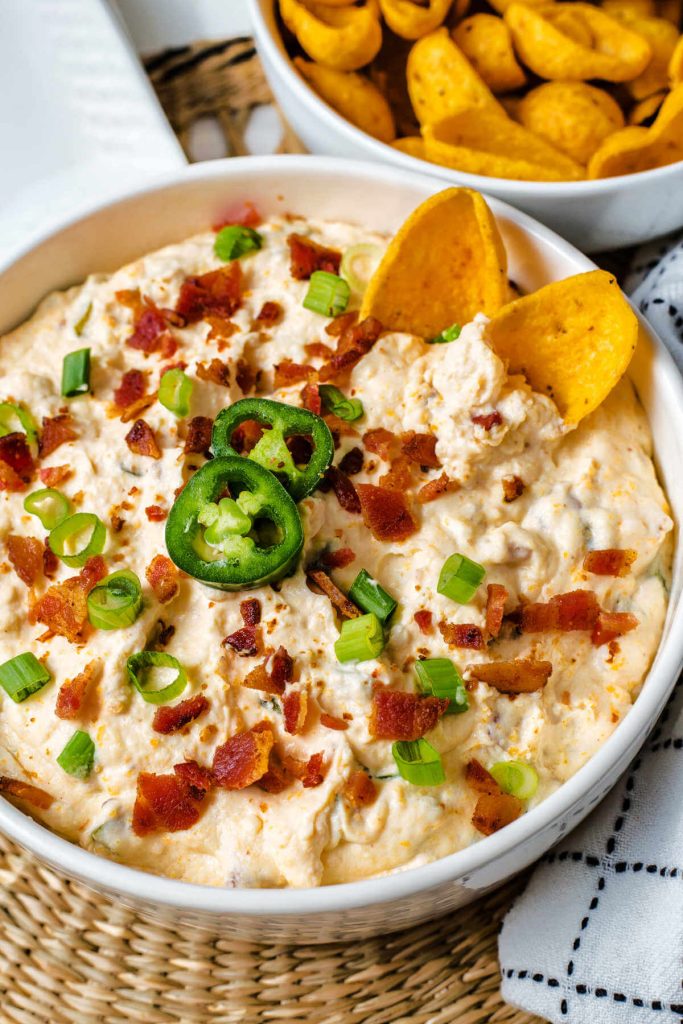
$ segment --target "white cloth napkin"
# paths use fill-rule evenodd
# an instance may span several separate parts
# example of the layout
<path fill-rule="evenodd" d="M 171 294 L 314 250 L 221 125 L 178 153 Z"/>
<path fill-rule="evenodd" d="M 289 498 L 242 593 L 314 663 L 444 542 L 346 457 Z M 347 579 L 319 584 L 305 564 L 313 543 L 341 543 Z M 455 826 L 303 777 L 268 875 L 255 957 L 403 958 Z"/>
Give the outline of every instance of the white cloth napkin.
<path fill-rule="evenodd" d="M 506 916 L 499 941 L 503 999 L 554 1024 L 669 1024 L 683 1021 L 683 683 L 681 679 L 656 729 L 610 795 L 584 823 L 541 860 L 523 894 Z M 683 236 L 649 246 L 638 252 L 625 287 L 683 369 Z"/>

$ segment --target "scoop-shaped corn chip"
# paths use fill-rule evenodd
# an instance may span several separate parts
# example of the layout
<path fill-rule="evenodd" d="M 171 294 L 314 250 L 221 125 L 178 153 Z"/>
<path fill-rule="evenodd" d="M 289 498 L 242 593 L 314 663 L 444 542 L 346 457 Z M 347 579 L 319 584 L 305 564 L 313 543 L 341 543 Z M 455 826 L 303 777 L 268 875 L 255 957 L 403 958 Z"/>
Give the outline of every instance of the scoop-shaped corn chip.
<path fill-rule="evenodd" d="M 391 143 L 392 147 L 408 155 L 424 160 L 428 159 L 426 152 L 424 141 L 421 137 L 415 136 L 408 136 L 396 139 Z"/>
<path fill-rule="evenodd" d="M 415 210 L 394 236 L 364 295 L 360 318 L 375 315 L 388 329 L 409 332 L 429 340 L 454 323 L 467 323 L 478 311 L 493 315 L 508 299 L 507 264 L 506 253 L 493 215 L 481 194 L 468 189 L 451 188 L 432 196 Z"/>
<path fill-rule="evenodd" d="M 485 13 L 479 13 L 462 20 L 453 33 L 454 40 L 486 84 L 494 93 L 511 91 L 522 87 L 526 81 L 526 76 L 515 56 L 509 29 L 501 18 Z"/>
<path fill-rule="evenodd" d="M 608 136 L 624 126 L 624 118 L 621 109 L 614 99 L 605 91 L 583 82 L 554 81 L 545 83 L 531 90 L 519 103 L 518 118 L 523 125 L 581 164 L 587 164 L 591 156 Z"/>
<path fill-rule="evenodd" d="M 565 35 L 575 42 L 588 48 L 593 46 L 593 35 L 588 25 L 578 12 L 573 10 L 571 4 L 558 4 L 544 11 L 544 17 L 549 21 Z"/>
<path fill-rule="evenodd" d="M 610 177 L 633 173 L 667 165 L 683 159 L 683 84 L 675 87 L 666 97 L 654 122 L 650 127 L 627 127 L 609 137 L 592 157 L 588 167 L 588 176 L 592 178 Z"/>
<path fill-rule="evenodd" d="M 588 47 L 569 37 L 554 23 L 559 5 L 549 8 L 550 18 L 545 11 L 514 1 L 507 9 L 504 16 L 512 34 L 514 46 L 518 56 L 529 68 L 541 77 L 552 80 L 583 80 L 597 78 L 618 82 L 631 80 L 643 71 L 651 58 L 651 47 L 643 37 L 601 10 L 586 3 L 576 2 L 570 5 L 572 14 L 584 21 L 592 36 L 592 46 Z"/>
<path fill-rule="evenodd" d="M 443 28 L 418 40 L 411 49 L 407 63 L 407 81 L 410 98 L 418 121 L 423 125 L 438 121 L 451 114 L 469 108 L 493 107 L 501 109 L 492 93 L 445 29 Z"/>
<path fill-rule="evenodd" d="M 495 352 L 508 362 L 510 373 L 523 372 L 533 389 L 553 399 L 560 413 L 568 423 L 576 423 L 600 405 L 626 371 L 637 343 L 638 321 L 612 276 L 604 271 L 595 270 L 552 283 L 505 306 L 487 325 L 487 337 Z"/>
<path fill-rule="evenodd" d="M 381 47 L 382 37 L 377 0 L 368 0 L 364 7 L 348 6 L 330 6 L 299 0 L 279 0 L 281 15 L 287 27 L 296 37 L 303 50 L 316 62 L 340 71 L 353 71 L 370 62 L 376 55 Z"/>
<path fill-rule="evenodd" d="M 389 28 L 398 35 L 408 40 L 416 40 L 438 28 L 444 20 L 454 0 L 427 0 L 426 5 L 409 0 L 379 0 L 382 14 Z"/>
<path fill-rule="evenodd" d="M 629 125 L 648 127 L 653 121 L 667 95 L 667 91 L 662 91 L 654 94 L 635 104 L 629 113 L 628 120 Z"/>
<path fill-rule="evenodd" d="M 386 144 L 395 138 L 395 129 L 393 116 L 390 106 L 376 85 L 357 72 L 341 72 L 296 57 L 294 63 L 302 75 L 312 86 L 320 97 L 351 123 Z"/>
<path fill-rule="evenodd" d="M 445 166 L 475 174 L 521 180 L 556 181 L 581 179 L 584 175 L 583 167 L 541 138 L 503 114 L 482 109 L 464 111 L 422 128 L 429 159 Z"/>
<path fill-rule="evenodd" d="M 679 38 L 679 33 L 672 23 L 662 18 L 638 16 L 628 12 L 619 12 L 616 16 L 633 31 L 641 35 L 649 44 L 652 50 L 652 58 L 643 72 L 627 84 L 627 88 L 633 99 L 640 100 L 668 87 L 668 68 Z"/>
<path fill-rule="evenodd" d="M 683 83 L 683 34 L 679 39 L 670 60 L 668 71 L 670 87 L 673 89 L 675 86 Z"/>

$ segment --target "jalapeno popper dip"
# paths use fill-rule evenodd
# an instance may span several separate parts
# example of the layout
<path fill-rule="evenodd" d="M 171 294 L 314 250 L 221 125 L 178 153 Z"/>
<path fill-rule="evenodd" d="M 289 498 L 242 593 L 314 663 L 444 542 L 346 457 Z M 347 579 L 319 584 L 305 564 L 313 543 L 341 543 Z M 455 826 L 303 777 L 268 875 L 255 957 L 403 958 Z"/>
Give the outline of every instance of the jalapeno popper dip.
<path fill-rule="evenodd" d="M 621 377 L 635 343 L 635 318 L 611 279 L 597 271 L 513 299 L 496 223 L 479 195 L 454 188 L 422 205 L 391 241 L 354 225 L 278 216 L 262 222 L 253 206 L 227 218 L 228 223 L 46 299 L 28 322 L 3 338 L 0 419 L 0 617 L 0 790 L 47 826 L 89 850 L 151 872 L 214 886 L 306 886 L 343 882 L 430 862 L 502 828 L 549 795 L 584 764 L 630 710 L 657 648 L 666 612 L 672 521 L 655 473 L 648 425 L 631 384 Z"/>

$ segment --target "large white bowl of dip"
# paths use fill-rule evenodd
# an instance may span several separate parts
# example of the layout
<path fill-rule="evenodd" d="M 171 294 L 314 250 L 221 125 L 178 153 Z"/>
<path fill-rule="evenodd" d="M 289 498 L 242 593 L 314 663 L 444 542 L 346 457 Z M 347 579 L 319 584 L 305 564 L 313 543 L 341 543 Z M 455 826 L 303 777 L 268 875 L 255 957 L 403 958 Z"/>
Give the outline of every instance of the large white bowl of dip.
<path fill-rule="evenodd" d="M 634 705 L 590 760 L 552 794 L 507 827 L 455 853 L 426 864 L 364 880 L 310 888 L 236 888 L 205 886 L 151 874 L 102 858 L 59 837 L 5 800 L 0 798 L 0 830 L 53 868 L 137 909 L 172 922 L 199 924 L 240 939 L 311 943 L 361 937 L 401 929 L 462 906 L 531 864 L 577 823 L 601 800 L 638 750 L 661 711 L 683 664 L 682 552 L 677 537 L 668 613 L 658 652 Z M 392 234 L 416 206 L 440 188 L 436 179 L 382 166 L 311 157 L 240 158 L 196 166 L 92 209 L 31 242 L 12 262 L 0 267 L 0 334 L 4 334 L 27 318 L 45 295 L 83 281 L 89 274 L 112 271 L 139 256 L 207 229 L 242 201 L 252 201 L 265 217 L 294 212 L 306 218 L 352 222 L 367 230 Z M 648 417 L 654 441 L 656 466 L 677 524 L 683 516 L 683 482 L 679 471 L 683 455 L 683 384 L 666 349 L 643 322 L 642 337 L 628 373 Z M 508 252 L 510 277 L 524 293 L 551 281 L 592 269 L 594 265 L 572 246 L 536 222 L 495 199 L 490 201 Z M 623 441 L 614 436 L 615 449 Z"/>

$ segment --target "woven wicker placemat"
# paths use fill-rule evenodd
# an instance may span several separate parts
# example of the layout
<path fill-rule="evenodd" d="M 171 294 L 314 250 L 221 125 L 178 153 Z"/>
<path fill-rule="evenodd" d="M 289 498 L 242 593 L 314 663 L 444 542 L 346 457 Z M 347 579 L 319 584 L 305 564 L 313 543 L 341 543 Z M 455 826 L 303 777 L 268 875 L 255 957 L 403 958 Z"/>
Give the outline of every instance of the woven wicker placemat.
<path fill-rule="evenodd" d="M 202 929 L 176 931 L 122 907 L 46 868 L 0 835 L 0 1022 L 7 1024 L 339 1024 L 543 1024 L 537 1019 L 506 1006 L 500 998 L 496 941 L 501 919 L 524 880 L 517 881 L 448 917 L 390 936 L 349 944 L 298 947 L 256 944 L 222 939 Z M 147 60 L 147 68 L 170 120 L 189 154 L 190 127 L 199 116 L 216 115 L 232 155 L 245 154 L 244 132 L 255 105 L 272 102 L 250 38 L 185 46 Z M 285 125 L 279 151 L 302 151 L 299 142 Z"/>

